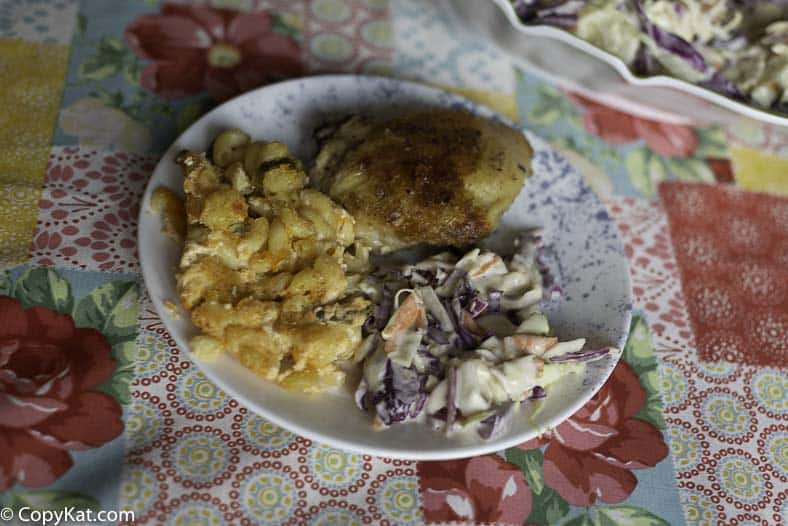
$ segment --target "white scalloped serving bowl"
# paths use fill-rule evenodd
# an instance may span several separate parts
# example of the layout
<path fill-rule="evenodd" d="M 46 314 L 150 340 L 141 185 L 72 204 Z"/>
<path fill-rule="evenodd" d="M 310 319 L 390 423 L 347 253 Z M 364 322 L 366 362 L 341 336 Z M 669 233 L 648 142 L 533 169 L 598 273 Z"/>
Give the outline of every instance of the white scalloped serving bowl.
<path fill-rule="evenodd" d="M 739 124 L 744 117 L 766 123 L 788 127 L 788 116 L 739 102 L 710 90 L 676 78 L 664 75 L 641 77 L 634 75 L 621 59 L 560 28 L 544 25 L 525 25 L 518 18 L 509 0 L 450 0 L 449 2 L 460 21 L 493 42 L 516 63 L 525 69 L 553 83 L 604 104 L 645 118 L 686 125 Z"/>

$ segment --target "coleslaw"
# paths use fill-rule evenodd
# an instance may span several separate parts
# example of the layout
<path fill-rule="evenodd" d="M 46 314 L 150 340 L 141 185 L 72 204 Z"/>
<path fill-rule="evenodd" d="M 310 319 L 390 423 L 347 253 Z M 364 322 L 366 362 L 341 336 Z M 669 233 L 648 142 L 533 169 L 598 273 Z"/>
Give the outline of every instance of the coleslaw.
<path fill-rule="evenodd" d="M 364 325 L 365 340 L 353 360 L 362 365 L 362 374 L 354 398 L 360 410 L 374 413 L 373 426 L 381 429 L 399 423 L 418 421 L 449 434 L 474 431 L 483 439 L 492 438 L 506 430 L 520 404 L 549 396 L 550 385 L 565 375 L 581 372 L 585 363 L 617 352 L 614 348 L 585 349 L 585 339 L 560 342 L 552 334 L 547 318 L 539 307 L 543 297 L 551 298 L 560 293 L 540 259 L 541 236 L 536 229 L 522 235 L 516 255 L 506 259 L 492 252 L 475 248 L 460 258 L 444 252 L 410 266 L 378 270 L 366 285 L 367 292 L 378 305 Z"/>
<path fill-rule="evenodd" d="M 729 97 L 781 113 L 788 113 L 788 2 L 784 0 L 512 0 L 518 18 L 526 24 L 548 24 L 572 31 L 579 37 L 619 57 L 638 75 L 671 75 L 713 90 Z"/>

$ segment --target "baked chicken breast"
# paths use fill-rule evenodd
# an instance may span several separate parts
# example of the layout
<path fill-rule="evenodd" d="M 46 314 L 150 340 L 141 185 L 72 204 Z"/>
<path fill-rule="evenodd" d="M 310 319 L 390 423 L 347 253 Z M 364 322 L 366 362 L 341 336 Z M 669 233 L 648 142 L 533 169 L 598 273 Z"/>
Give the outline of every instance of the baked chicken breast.
<path fill-rule="evenodd" d="M 356 220 L 356 235 L 376 251 L 383 252 L 423 243 L 461 247 L 469 245 L 490 234 L 519 192 L 526 177 L 531 174 L 532 149 L 522 133 L 503 124 L 474 116 L 460 110 L 428 110 L 381 122 L 365 116 L 353 116 L 338 125 L 318 132 L 321 147 L 311 172 L 311 179 L 317 187 L 345 207 Z"/>

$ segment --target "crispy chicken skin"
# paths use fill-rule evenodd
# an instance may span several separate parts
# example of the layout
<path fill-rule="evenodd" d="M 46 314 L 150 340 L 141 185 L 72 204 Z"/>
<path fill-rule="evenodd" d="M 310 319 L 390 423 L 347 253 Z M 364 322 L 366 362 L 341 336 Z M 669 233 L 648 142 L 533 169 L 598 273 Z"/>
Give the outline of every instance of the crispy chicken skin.
<path fill-rule="evenodd" d="M 363 116 L 353 116 L 340 125 L 319 134 L 322 146 L 310 175 L 314 183 L 347 209 L 356 219 L 357 236 L 378 251 L 394 250 L 421 243 L 437 245 L 467 246 L 490 234 L 521 189 L 524 179 L 531 174 L 532 149 L 523 134 L 507 126 L 456 110 L 431 110 L 411 114 L 380 123 Z"/>

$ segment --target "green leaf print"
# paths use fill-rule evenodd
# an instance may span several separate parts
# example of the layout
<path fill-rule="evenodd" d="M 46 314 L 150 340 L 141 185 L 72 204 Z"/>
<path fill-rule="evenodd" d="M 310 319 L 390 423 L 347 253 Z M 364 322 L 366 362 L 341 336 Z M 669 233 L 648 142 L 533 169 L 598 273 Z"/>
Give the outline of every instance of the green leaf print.
<path fill-rule="evenodd" d="M 544 484 L 541 471 L 543 460 L 543 454 L 539 449 L 525 450 L 517 448 L 510 448 L 505 451 L 505 456 L 507 461 L 520 467 L 532 491 L 536 493 L 542 492 L 544 488 Z"/>
<path fill-rule="evenodd" d="M 55 270 L 47 268 L 33 268 L 24 272 L 17 281 L 14 290 L 14 295 L 26 309 L 34 306 L 43 306 L 59 312 L 70 313 L 74 304 L 74 300 L 70 283 L 58 274 Z"/>
<path fill-rule="evenodd" d="M 646 320 L 640 313 L 635 313 L 632 319 L 629 336 L 625 346 L 622 359 L 631 366 L 637 375 L 642 386 L 646 392 L 647 397 L 641 410 L 634 416 L 650 423 L 659 429 L 666 429 L 663 413 L 663 406 L 660 393 L 659 378 L 657 370 L 657 364 L 650 333 Z"/>
<path fill-rule="evenodd" d="M 196 101 L 188 104 L 178 112 L 176 119 L 176 125 L 179 133 L 183 132 L 186 129 L 202 115 L 204 105 L 202 101 Z"/>
<path fill-rule="evenodd" d="M 76 25 L 75 30 L 75 34 L 77 38 L 81 38 L 85 33 L 87 29 L 87 19 L 84 15 L 80 13 L 77 17 Z"/>
<path fill-rule="evenodd" d="M 645 318 L 639 313 L 634 313 L 632 319 L 629 334 L 623 353 L 623 358 L 635 371 L 639 375 L 644 372 L 656 368 L 657 362 L 653 350 L 649 328 Z"/>
<path fill-rule="evenodd" d="M 140 293 L 138 284 L 133 281 L 116 281 L 100 285 L 79 301 L 74 312 L 74 319 L 77 326 L 82 327 L 92 327 L 100 331 L 112 344 L 121 343 L 136 337 Z"/>
<path fill-rule="evenodd" d="M 573 113 L 567 101 L 558 90 L 549 86 L 540 86 L 537 95 L 536 101 L 528 112 L 528 120 L 539 126 L 549 126 L 555 123 L 565 115 Z"/>
<path fill-rule="evenodd" d="M 13 291 L 13 282 L 11 279 L 10 273 L 7 271 L 2 271 L 0 274 L 0 295 L 12 295 Z"/>
<path fill-rule="evenodd" d="M 136 339 L 129 339 L 129 340 L 113 345 L 113 355 L 119 363 L 129 364 L 135 361 L 137 354 L 137 350 Z"/>
<path fill-rule="evenodd" d="M 111 92 L 102 88 L 90 92 L 88 96 L 101 100 L 105 105 L 122 110 L 124 109 L 124 95 L 121 91 Z"/>
<path fill-rule="evenodd" d="M 543 459 L 543 454 L 539 449 L 525 450 L 517 448 L 511 448 L 505 451 L 506 460 L 520 467 L 532 492 L 532 511 L 526 522 L 530 524 L 549 525 L 555 524 L 569 512 L 569 505 L 555 490 L 545 485 L 542 473 Z"/>
<path fill-rule="evenodd" d="M 129 387 L 134 375 L 136 349 L 136 339 L 132 339 L 121 343 L 118 343 L 112 346 L 112 353 L 116 363 L 116 367 L 111 378 L 97 388 L 113 397 L 120 403 L 124 405 L 128 404 L 131 400 Z"/>
<path fill-rule="evenodd" d="M 273 31 L 290 37 L 296 40 L 300 39 L 301 35 L 299 29 L 287 23 L 285 18 L 278 14 L 274 13 L 273 16 L 272 29 Z"/>
<path fill-rule="evenodd" d="M 138 84 L 142 66 L 135 54 L 131 52 L 119 38 L 104 36 L 98 42 L 95 53 L 82 63 L 78 69 L 79 76 L 84 79 L 93 80 L 100 80 L 115 76 L 121 73 L 130 84 Z"/>
<path fill-rule="evenodd" d="M 598 516 L 597 524 L 600 526 L 671 526 L 668 522 L 648 511 L 642 508 L 626 506 L 610 506 L 612 507 L 597 508 Z"/>
<path fill-rule="evenodd" d="M 105 36 L 98 43 L 95 54 L 79 65 L 79 77 L 97 80 L 104 79 L 115 75 L 120 71 L 124 61 L 124 57 L 127 52 L 125 45 L 119 39 L 111 37 Z"/>
<path fill-rule="evenodd" d="M 537 524 L 549 526 L 557 523 L 561 519 L 569 513 L 569 505 L 556 491 L 551 488 L 546 488 L 541 494 L 532 494 L 532 510 L 527 521 L 528 524 Z"/>
<path fill-rule="evenodd" d="M 116 367 L 111 378 L 99 387 L 100 390 L 112 396 L 121 404 L 128 404 L 130 400 L 129 386 L 133 377 L 139 307 L 139 285 L 133 281 L 116 281 L 100 285 L 79 301 L 75 309 L 74 316 L 75 324 L 80 327 L 91 327 L 100 331 L 112 345 L 112 353 L 116 363 Z"/>
<path fill-rule="evenodd" d="M 135 85 L 139 85 L 141 73 L 143 68 L 141 63 L 135 59 L 131 59 L 127 57 L 125 61 L 124 61 L 122 69 L 125 79 L 131 84 Z"/>
<path fill-rule="evenodd" d="M 648 175 L 651 182 L 652 190 L 655 189 L 658 183 L 666 179 L 666 171 L 663 159 L 653 153 L 648 160 Z"/>
<path fill-rule="evenodd" d="M 713 172 L 705 160 L 690 158 L 672 158 L 664 160 L 669 172 L 678 179 L 682 180 L 695 181 L 714 182 L 715 178 Z"/>
<path fill-rule="evenodd" d="M 98 387 L 99 390 L 113 397 L 122 405 L 128 405 L 131 401 L 130 388 L 130 384 L 134 376 L 134 364 L 130 363 L 122 366 L 117 366 L 111 378 Z"/>
<path fill-rule="evenodd" d="M 562 526 L 596 526 L 589 515 L 585 513 L 581 515 L 573 518 L 562 524 Z"/>
<path fill-rule="evenodd" d="M 659 429 L 666 429 L 666 424 L 664 417 L 659 382 L 660 382 L 659 375 L 656 370 L 651 370 L 640 375 L 639 379 L 647 394 L 647 398 L 642 409 L 633 417 L 646 421 L 650 423 Z"/>
<path fill-rule="evenodd" d="M 37 510 L 61 510 L 65 508 L 73 507 L 78 510 L 83 510 L 87 509 L 98 510 L 100 507 L 98 501 L 91 496 L 76 492 L 61 490 L 34 490 L 21 493 L 17 493 L 12 496 L 9 506 L 16 510 L 25 507 Z"/>
<path fill-rule="evenodd" d="M 625 163 L 628 175 L 631 183 L 639 193 L 645 196 L 650 196 L 654 194 L 654 188 L 648 172 L 649 159 L 652 155 L 650 151 L 643 147 L 634 150 L 627 155 Z"/>
<path fill-rule="evenodd" d="M 699 141 L 693 156 L 696 158 L 726 158 L 729 156 L 727 143 L 724 130 L 719 127 L 713 127 L 711 128 L 697 128 L 695 131 Z"/>

